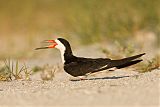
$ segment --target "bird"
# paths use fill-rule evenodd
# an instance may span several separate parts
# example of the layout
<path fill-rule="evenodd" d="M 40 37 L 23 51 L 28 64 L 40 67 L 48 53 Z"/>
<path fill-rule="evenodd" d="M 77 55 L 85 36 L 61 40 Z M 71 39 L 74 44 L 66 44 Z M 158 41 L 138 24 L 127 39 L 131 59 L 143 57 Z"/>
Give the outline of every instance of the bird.
<path fill-rule="evenodd" d="M 78 78 L 83 79 L 83 76 L 105 70 L 112 68 L 120 69 L 123 68 L 136 64 L 142 61 L 142 59 L 138 59 L 146 53 L 144 53 L 140 54 L 129 57 L 119 59 L 101 58 L 90 58 L 78 57 L 73 54 L 70 43 L 65 39 L 63 38 L 58 38 L 54 40 L 46 40 L 42 41 L 45 43 L 49 43 L 50 45 L 34 49 L 37 50 L 42 49 L 55 48 L 59 49 L 61 54 L 61 57 L 63 64 L 64 71 L 71 75 L 71 76 L 76 77 L 80 77 Z"/>

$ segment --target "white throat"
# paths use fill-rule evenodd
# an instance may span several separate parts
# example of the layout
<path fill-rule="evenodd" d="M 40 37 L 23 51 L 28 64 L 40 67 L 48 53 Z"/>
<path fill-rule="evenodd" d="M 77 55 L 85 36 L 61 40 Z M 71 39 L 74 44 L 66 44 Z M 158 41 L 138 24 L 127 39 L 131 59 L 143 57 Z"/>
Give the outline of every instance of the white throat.
<path fill-rule="evenodd" d="M 66 49 L 64 45 L 58 40 L 56 38 L 55 42 L 59 45 L 57 45 L 54 47 L 60 50 L 62 62 L 65 63 L 64 56 L 65 51 Z"/>

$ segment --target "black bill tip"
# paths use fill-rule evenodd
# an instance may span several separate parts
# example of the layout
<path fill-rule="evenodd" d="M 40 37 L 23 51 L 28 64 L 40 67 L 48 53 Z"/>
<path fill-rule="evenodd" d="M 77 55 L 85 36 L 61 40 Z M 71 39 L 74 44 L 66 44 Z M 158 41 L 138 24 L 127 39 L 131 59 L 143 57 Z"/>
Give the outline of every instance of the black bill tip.
<path fill-rule="evenodd" d="M 48 49 L 48 47 L 42 47 L 38 48 L 35 48 L 35 50 L 46 49 Z"/>

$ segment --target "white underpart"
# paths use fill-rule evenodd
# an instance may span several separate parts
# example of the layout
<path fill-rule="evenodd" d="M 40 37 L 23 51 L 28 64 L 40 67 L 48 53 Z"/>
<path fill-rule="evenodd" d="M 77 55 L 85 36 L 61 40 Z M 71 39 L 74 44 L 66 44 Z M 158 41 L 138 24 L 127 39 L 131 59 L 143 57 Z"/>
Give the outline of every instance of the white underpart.
<path fill-rule="evenodd" d="M 107 67 L 109 65 L 106 65 L 100 68 L 98 69 L 103 69 Z"/>
<path fill-rule="evenodd" d="M 114 71 L 118 68 L 115 67 L 112 67 L 112 68 L 107 69 L 110 71 Z M 106 65 L 104 66 L 98 69 L 103 69 L 107 67 L 109 65 Z"/>
<path fill-rule="evenodd" d="M 66 49 L 64 45 L 57 39 L 55 41 L 58 45 L 55 46 L 55 48 L 59 49 L 61 54 L 61 58 L 63 63 L 65 62 L 64 58 L 64 54 Z"/>
<path fill-rule="evenodd" d="M 106 65 L 97 69 L 95 69 L 95 71 L 98 70 L 106 68 L 108 65 Z"/>

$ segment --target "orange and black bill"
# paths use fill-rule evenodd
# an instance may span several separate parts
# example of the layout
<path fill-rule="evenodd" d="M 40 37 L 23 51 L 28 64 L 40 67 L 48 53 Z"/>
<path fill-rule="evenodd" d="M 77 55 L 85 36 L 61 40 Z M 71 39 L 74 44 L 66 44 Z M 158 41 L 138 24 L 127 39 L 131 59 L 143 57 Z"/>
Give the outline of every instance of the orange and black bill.
<path fill-rule="evenodd" d="M 55 48 L 56 45 L 59 45 L 54 41 L 56 40 L 45 40 L 41 43 L 51 43 L 51 45 L 38 48 L 34 49 L 37 50 L 42 49 Z"/>

